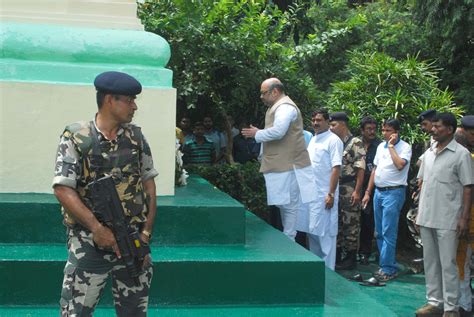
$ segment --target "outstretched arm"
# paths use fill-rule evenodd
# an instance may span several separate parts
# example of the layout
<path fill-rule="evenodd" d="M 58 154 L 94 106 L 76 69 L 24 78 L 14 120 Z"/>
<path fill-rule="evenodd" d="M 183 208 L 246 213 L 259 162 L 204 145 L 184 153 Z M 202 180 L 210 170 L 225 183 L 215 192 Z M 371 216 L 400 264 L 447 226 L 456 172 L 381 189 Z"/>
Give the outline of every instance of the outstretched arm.
<path fill-rule="evenodd" d="M 255 138 L 258 143 L 271 141 L 280 139 L 284 137 L 287 132 L 290 125 L 297 117 L 297 111 L 292 105 L 283 104 L 278 107 L 275 113 L 275 119 L 272 127 L 265 129 L 259 129 L 251 125 L 251 127 L 242 129 L 242 135 Z"/>

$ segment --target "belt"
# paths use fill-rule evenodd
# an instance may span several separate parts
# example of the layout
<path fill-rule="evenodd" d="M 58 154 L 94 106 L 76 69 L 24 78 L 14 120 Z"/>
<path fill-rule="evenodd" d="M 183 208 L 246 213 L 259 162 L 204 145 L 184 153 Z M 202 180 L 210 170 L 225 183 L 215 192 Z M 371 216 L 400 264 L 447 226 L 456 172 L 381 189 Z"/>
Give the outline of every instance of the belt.
<path fill-rule="evenodd" d="M 376 187 L 377 190 L 382 191 L 395 190 L 393 189 L 405 188 L 405 185 L 397 185 L 399 186 L 394 186 L 380 187 Z"/>

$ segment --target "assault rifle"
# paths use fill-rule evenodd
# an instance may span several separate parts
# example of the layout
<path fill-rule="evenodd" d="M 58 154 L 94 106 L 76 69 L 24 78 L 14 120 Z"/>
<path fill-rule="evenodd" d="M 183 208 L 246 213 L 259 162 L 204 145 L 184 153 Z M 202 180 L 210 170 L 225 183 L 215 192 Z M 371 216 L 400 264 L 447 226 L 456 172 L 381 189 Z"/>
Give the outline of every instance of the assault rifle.
<path fill-rule="evenodd" d="M 134 280 L 137 286 L 139 283 L 138 277 L 142 270 L 143 261 L 146 255 L 150 253 L 150 249 L 148 245 L 143 244 L 139 237 L 139 232 L 131 228 L 126 217 L 113 180 L 111 176 L 105 176 L 91 183 L 91 195 L 93 206 L 93 211 L 98 220 L 106 226 L 111 229 L 117 242 L 118 248 L 121 254 L 121 258 L 129 274 Z"/>

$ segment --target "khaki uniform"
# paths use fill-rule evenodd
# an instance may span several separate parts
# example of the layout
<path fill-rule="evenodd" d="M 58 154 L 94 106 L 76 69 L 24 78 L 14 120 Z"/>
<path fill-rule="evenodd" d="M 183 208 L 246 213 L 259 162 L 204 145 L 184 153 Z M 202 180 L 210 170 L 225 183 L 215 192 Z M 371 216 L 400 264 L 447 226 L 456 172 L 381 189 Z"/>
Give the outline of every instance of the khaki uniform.
<path fill-rule="evenodd" d="M 360 213 L 361 209 L 360 205 L 351 206 L 351 196 L 355 188 L 356 182 L 357 168 L 366 169 L 365 159 L 366 153 L 362 140 L 349 134 L 344 141 L 344 149 L 342 162 L 341 175 L 339 182 L 339 214 L 337 244 L 337 249 L 347 252 L 358 252 L 358 242 L 360 230 Z"/>

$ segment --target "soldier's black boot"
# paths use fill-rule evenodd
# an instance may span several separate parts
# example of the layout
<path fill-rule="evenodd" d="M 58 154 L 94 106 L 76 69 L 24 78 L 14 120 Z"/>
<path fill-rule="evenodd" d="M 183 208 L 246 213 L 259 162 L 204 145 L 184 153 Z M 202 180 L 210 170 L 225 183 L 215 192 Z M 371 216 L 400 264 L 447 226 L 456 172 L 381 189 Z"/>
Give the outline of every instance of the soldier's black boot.
<path fill-rule="evenodd" d="M 352 270 L 356 268 L 357 260 L 357 255 L 356 251 L 349 251 L 346 256 L 342 261 L 340 264 L 336 264 L 336 270 Z"/>

